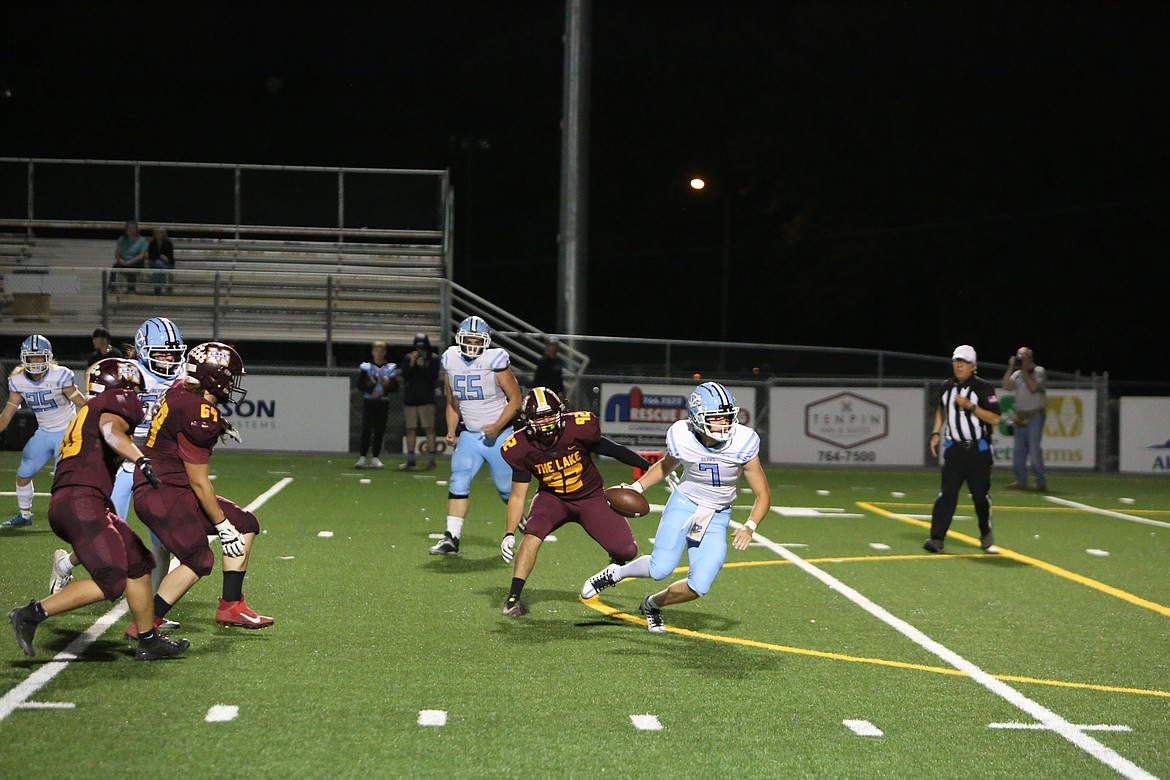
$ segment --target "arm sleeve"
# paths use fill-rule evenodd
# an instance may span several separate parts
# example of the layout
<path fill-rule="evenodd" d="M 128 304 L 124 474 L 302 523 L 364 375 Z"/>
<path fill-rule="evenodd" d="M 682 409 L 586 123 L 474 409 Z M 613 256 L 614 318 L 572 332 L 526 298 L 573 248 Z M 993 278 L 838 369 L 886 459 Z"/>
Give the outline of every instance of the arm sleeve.
<path fill-rule="evenodd" d="M 590 447 L 591 451 L 598 454 L 612 457 L 624 464 L 645 470 L 651 466 L 650 462 L 640 455 L 624 446 L 602 435 L 595 445 Z"/>
<path fill-rule="evenodd" d="M 515 483 L 522 483 L 526 484 L 530 483 L 532 476 L 529 471 L 513 469 L 512 482 Z"/>

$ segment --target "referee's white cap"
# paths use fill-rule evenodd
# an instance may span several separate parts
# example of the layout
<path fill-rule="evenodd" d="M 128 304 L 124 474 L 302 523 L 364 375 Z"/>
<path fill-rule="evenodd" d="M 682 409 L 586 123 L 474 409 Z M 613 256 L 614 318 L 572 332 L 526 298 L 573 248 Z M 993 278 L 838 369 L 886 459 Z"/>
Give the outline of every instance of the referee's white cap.
<path fill-rule="evenodd" d="M 971 345 L 962 345 L 955 348 L 952 360 L 961 360 L 970 363 L 976 363 L 977 361 L 976 351 Z"/>

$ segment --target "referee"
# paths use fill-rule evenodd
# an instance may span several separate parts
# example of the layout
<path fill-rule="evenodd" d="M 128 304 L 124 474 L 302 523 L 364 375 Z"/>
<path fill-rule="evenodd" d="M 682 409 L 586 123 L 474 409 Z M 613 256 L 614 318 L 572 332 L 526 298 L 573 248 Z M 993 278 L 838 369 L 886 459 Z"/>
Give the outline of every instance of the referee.
<path fill-rule="evenodd" d="M 976 376 L 976 352 L 970 345 L 961 345 L 955 349 L 952 359 L 954 377 L 940 383 L 930 442 L 931 455 L 937 458 L 940 440 L 944 451 L 940 491 L 933 506 L 930 537 L 922 546 L 929 552 L 940 554 L 957 505 L 959 490 L 965 480 L 971 493 L 980 531 L 980 546 L 986 551 L 993 552 L 994 539 L 992 534 L 990 490 L 993 459 L 990 439 L 992 427 L 1000 422 L 1000 405 L 993 385 Z"/>

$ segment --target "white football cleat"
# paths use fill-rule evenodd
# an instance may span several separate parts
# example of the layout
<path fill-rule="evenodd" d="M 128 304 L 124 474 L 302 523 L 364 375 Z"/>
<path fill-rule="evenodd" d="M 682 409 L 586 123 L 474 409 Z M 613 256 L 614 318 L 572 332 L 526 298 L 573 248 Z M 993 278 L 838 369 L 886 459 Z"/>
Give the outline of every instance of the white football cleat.
<path fill-rule="evenodd" d="M 73 567 L 69 560 L 69 551 L 62 549 L 56 549 L 53 554 L 53 562 L 51 568 L 51 576 L 49 586 L 49 591 L 50 595 L 56 593 L 65 587 L 71 581 L 72 577 Z"/>
<path fill-rule="evenodd" d="M 597 596 L 599 592 L 614 585 L 624 578 L 618 575 L 619 565 L 611 563 L 610 565 L 586 581 L 583 585 L 580 592 L 581 597 L 585 599 L 589 599 Z"/>

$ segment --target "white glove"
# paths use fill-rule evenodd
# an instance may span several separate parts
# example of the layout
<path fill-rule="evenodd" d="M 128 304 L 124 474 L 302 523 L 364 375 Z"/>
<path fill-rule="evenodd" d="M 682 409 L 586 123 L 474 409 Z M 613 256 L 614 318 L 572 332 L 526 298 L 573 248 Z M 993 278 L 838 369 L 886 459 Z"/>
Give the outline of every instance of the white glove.
<path fill-rule="evenodd" d="M 515 537 L 513 533 L 506 533 L 501 540 L 500 549 L 501 555 L 504 561 L 510 563 L 514 557 Z"/>
<path fill-rule="evenodd" d="M 359 365 L 359 369 L 365 372 L 369 373 L 375 370 L 374 365 L 370 362 L 363 362 Z"/>
<path fill-rule="evenodd" d="M 676 473 L 672 471 L 668 473 L 666 477 L 670 490 L 672 491 L 678 488 L 679 484 L 679 478 Z"/>
<path fill-rule="evenodd" d="M 242 437 L 238 430 L 233 427 L 227 420 L 221 420 L 223 431 L 220 437 L 221 444 L 230 438 L 238 443 L 242 443 Z"/>
<path fill-rule="evenodd" d="M 244 541 L 237 528 L 233 525 L 229 519 L 225 518 L 224 521 L 216 525 L 215 528 L 220 538 L 222 546 L 223 554 L 228 557 L 241 557 L 244 553 Z"/>

